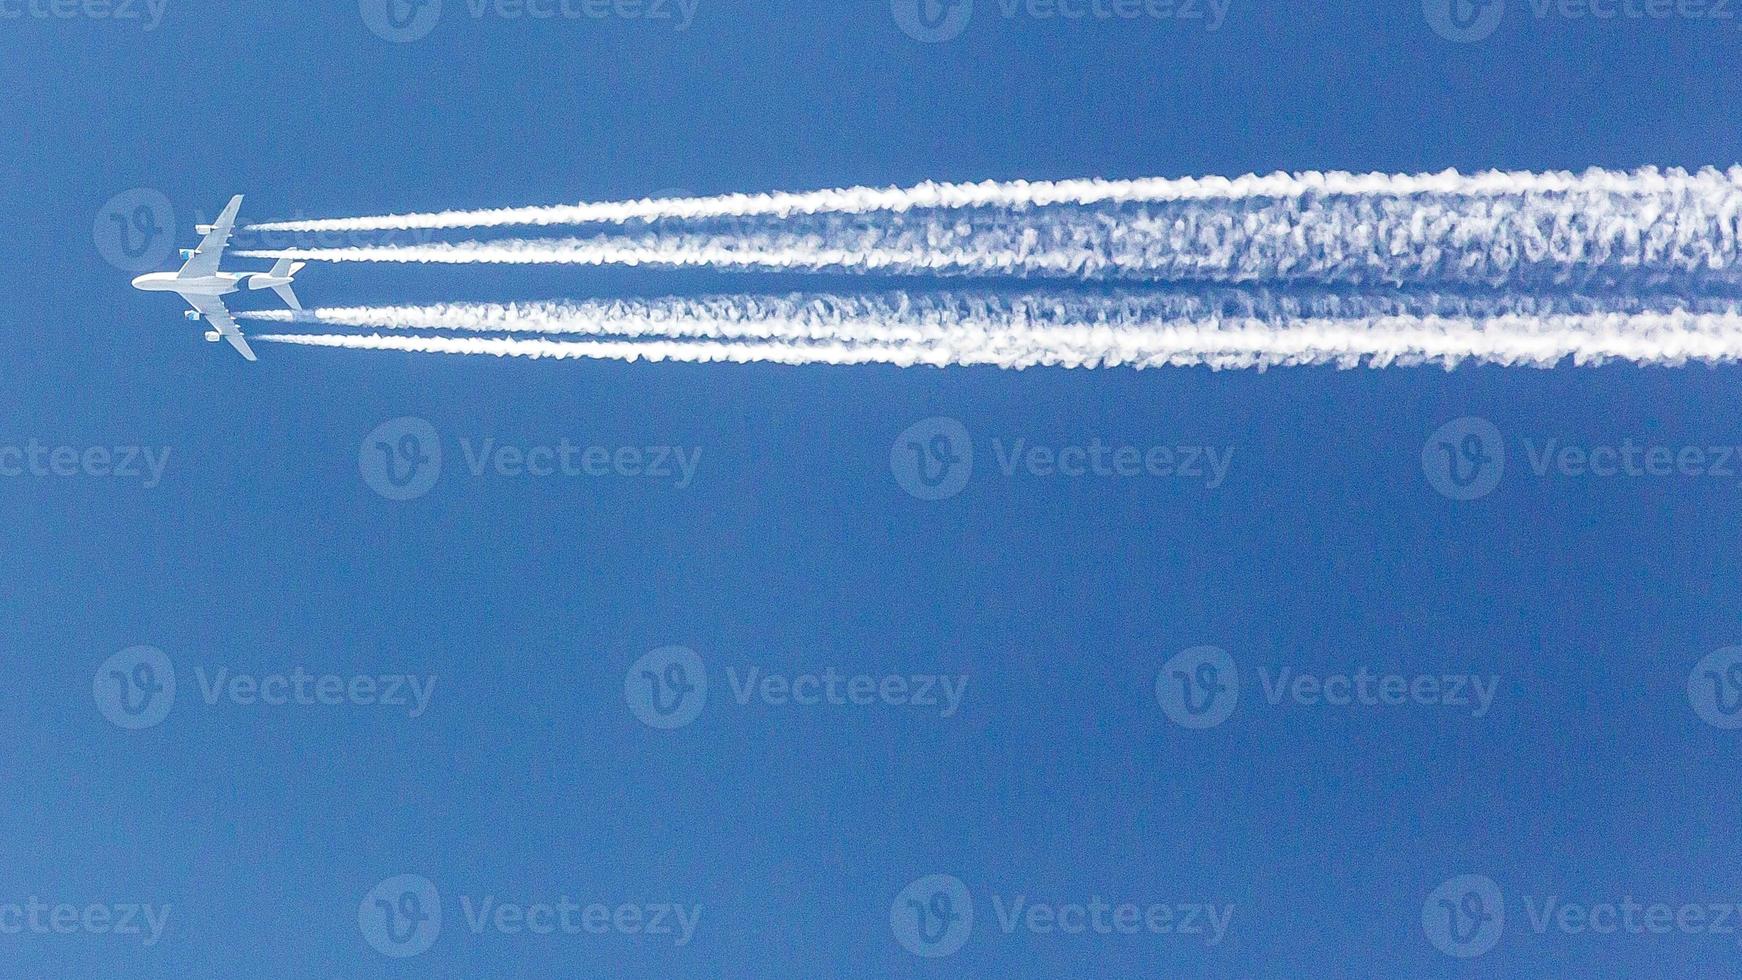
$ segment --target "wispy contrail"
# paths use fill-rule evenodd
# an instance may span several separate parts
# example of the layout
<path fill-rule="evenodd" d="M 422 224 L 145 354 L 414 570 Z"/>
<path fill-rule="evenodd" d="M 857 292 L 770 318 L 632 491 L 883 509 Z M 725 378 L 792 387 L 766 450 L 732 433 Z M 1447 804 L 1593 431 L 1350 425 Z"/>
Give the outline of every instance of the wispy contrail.
<path fill-rule="evenodd" d="M 277 259 L 462 264 L 581 264 L 748 270 L 1164 282 L 1597 288 L 1646 285 L 1742 284 L 1742 191 L 1725 183 L 1722 190 L 1638 196 L 1486 196 L 1470 198 L 1303 198 L 1225 203 L 1190 202 L 1149 206 L 1133 212 L 1074 210 L 853 218 L 820 215 L 769 228 L 755 224 L 719 231 L 654 229 L 639 235 L 248 251 L 244 256 Z"/>
<path fill-rule="evenodd" d="M 859 214 L 930 209 L 991 208 L 1021 209 L 1056 206 L 1296 198 L 1329 195 L 1396 198 L 1431 195 L 1471 198 L 1526 195 L 1639 195 L 1722 192 L 1742 186 L 1742 167 L 1721 171 L 1709 168 L 1690 173 L 1681 169 L 1529 173 L 1490 171 L 1465 176 L 1455 171 L 1427 174 L 1319 172 L 1221 177 L 954 183 L 927 182 L 904 188 L 857 187 L 803 192 L 729 195 L 273 222 L 250 226 L 257 231 L 314 232 L 463 228 L 732 218 L 785 217 L 819 214 Z"/>
<path fill-rule="evenodd" d="M 878 342 L 766 340 L 739 342 L 704 340 L 611 340 L 577 341 L 507 337 L 374 335 L 263 335 L 261 341 L 343 348 L 547 358 L 757 362 L 792 364 L 990 365 L 1014 370 L 1037 366 L 1086 367 L 1208 366 L 1215 368 L 1264 368 L 1283 365 L 1369 366 L 1478 363 L 1548 367 L 1570 358 L 1577 364 L 1599 364 L 1614 360 L 1650 365 L 1734 362 L 1742 358 L 1742 314 L 1673 313 L 1512 316 L 1482 319 L 1401 316 L 1354 320 L 1301 320 L 1282 326 L 1255 320 L 1160 324 L 1144 327 L 1066 327 L 997 331 L 960 327 L 942 328 L 923 340 Z"/>
<path fill-rule="evenodd" d="M 927 343 L 968 334 L 1088 337 L 1096 332 L 1257 323 L 1281 328 L 1300 321 L 1347 322 L 1426 320 L 1480 322 L 1498 320 L 1520 322 L 1556 317 L 1565 322 L 1613 315 L 1742 314 L 1742 300 L 1655 295 L 1471 295 L 1395 292 L 1362 293 L 1219 289 L 1194 292 L 1092 293 L 902 292 L 851 294 L 736 295 L 324 308 L 300 312 L 275 309 L 236 312 L 238 319 L 395 330 L 447 330 L 499 334 L 534 333 L 589 336 L 776 341 L 836 341 L 859 344 Z"/>
<path fill-rule="evenodd" d="M 741 270 L 822 271 L 831 269 L 904 273 L 923 271 L 942 272 L 980 268 L 988 263 L 1015 268 L 1018 257 L 985 253 L 928 253 L 916 249 L 858 248 L 831 246 L 819 237 L 770 235 L 757 237 L 671 235 L 636 239 L 623 238 L 516 240 L 346 247 L 270 249 L 241 251 L 236 254 L 244 258 L 295 257 L 299 260 L 415 264 L 549 264 L 646 266 L 660 268 L 706 267 Z M 1049 261 L 1043 256 L 1035 267 L 1045 267 Z"/>

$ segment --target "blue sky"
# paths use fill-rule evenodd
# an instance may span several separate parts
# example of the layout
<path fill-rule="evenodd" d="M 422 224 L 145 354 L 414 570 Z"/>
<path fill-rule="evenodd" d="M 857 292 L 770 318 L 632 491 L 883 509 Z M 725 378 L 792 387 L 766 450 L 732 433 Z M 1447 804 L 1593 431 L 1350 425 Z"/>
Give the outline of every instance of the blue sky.
<path fill-rule="evenodd" d="M 686 30 L 644 6 L 539 19 L 450 0 L 417 39 L 389 40 L 376 8 L 169 1 L 160 11 L 0 0 L 5 342 L 0 364 L 0 524 L 10 531 L 0 605 L 6 790 L 0 797 L 0 961 L 7 976 L 1205 976 L 1734 975 L 1742 949 L 1712 908 L 1741 903 L 1734 712 L 1741 476 L 1734 369 L 1022 371 L 505 361 L 264 346 L 257 365 L 203 342 L 170 297 L 135 293 L 115 256 L 115 195 L 154 190 L 170 205 L 180 246 L 236 192 L 247 220 L 945 179 L 1736 163 L 1739 18 L 1712 4 L 1638 17 L 1519 2 L 1465 11 L 1235 0 L 1218 26 L 1166 5 L 1099 20 L 982 0 L 947 40 L 917 40 L 890 5 L 698 1 Z M 310 305 L 839 287 L 828 279 L 573 269 L 443 269 L 311 265 L 297 285 Z M 1026 451 L 1059 458 L 1105 446 L 1172 461 L 1136 476 L 1056 474 Z M 401 501 L 380 465 L 408 433 L 443 457 L 426 490 Z M 610 464 L 534 477 L 512 463 L 569 447 Z M 1441 446 L 1498 477 L 1478 495 L 1434 466 Z M 1100 904 L 1137 934 L 1052 930 Z M 1606 451 L 1636 453 L 1638 475 L 1593 473 Z M 1365 670 L 1372 703 L 1323 704 Z M 1178 679 L 1232 681 L 1232 705 Z M 1701 463 L 1653 476 L 1650 450 Z M 1578 928 L 1625 914 L 1640 931 Z M 161 930 L 114 934 L 152 910 Z"/>

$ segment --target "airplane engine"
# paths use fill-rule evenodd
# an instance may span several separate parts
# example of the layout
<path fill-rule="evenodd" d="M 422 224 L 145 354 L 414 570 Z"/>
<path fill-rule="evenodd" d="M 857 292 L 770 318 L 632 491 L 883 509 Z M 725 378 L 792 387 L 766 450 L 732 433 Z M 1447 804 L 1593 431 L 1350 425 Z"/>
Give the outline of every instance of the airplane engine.
<path fill-rule="evenodd" d="M 204 224 L 196 225 L 195 230 L 197 234 L 204 235 L 209 234 L 213 226 Z"/>
<path fill-rule="evenodd" d="M 208 342 L 215 343 L 220 340 L 220 336 L 218 332 L 209 330 L 204 333 L 204 339 Z"/>
<path fill-rule="evenodd" d="M 192 258 L 196 250 L 194 249 L 183 248 L 179 250 L 181 257 L 184 261 Z"/>
<path fill-rule="evenodd" d="M 188 310 L 183 313 L 185 319 L 196 322 L 200 320 L 201 314 L 195 310 Z"/>

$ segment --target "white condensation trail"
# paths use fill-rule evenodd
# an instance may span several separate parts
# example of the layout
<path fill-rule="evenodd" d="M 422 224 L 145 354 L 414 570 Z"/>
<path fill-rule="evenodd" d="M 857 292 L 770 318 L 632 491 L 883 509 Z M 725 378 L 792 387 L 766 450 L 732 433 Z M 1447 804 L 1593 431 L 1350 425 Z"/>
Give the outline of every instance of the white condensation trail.
<path fill-rule="evenodd" d="M 655 230 L 638 235 L 253 250 L 239 253 L 252 258 L 446 264 L 580 264 L 760 271 L 1234 284 L 1417 285 L 1585 288 L 1632 286 L 1742 285 L 1742 189 L 1718 193 L 1678 192 L 1646 197 L 1584 196 L 1399 199 L 1301 199 L 1226 206 L 1194 203 L 1153 207 L 1136 214 L 1067 211 L 858 219 L 819 216 L 776 227 L 749 226 L 717 232 Z"/>
<path fill-rule="evenodd" d="M 331 232 L 463 228 L 764 217 L 787 218 L 800 215 L 894 213 L 925 209 L 1003 208 L 1020 209 L 1052 206 L 1298 198 L 1314 195 L 1405 197 L 1424 195 L 1479 197 L 1530 194 L 1608 194 L 1629 195 L 1733 190 L 1742 186 L 1742 166 L 1721 171 L 1644 168 L 1632 171 L 1536 172 L 1489 171 L 1467 175 L 1452 171 L 1418 174 L 1312 172 L 1224 177 L 988 181 L 973 183 L 926 182 L 909 187 L 855 187 L 812 191 L 710 196 L 271 222 L 252 225 L 251 230 L 267 232 Z"/>
<path fill-rule="evenodd" d="M 780 341 L 837 341 L 861 344 L 921 343 L 972 332 L 994 335 L 1050 330 L 1061 337 L 1099 329 L 1125 331 L 1175 325 L 1256 322 L 1282 327 L 1297 321 L 1403 321 L 1408 318 L 1471 321 L 1626 314 L 1742 314 L 1742 300 L 1714 298 L 1498 295 L 1279 293 L 1263 290 L 1216 290 L 1199 293 L 1021 294 L 929 292 L 925 293 L 744 295 L 442 304 L 435 305 L 238 311 L 236 317 L 261 321 L 397 330 L 447 330 L 468 332 Z"/>
<path fill-rule="evenodd" d="M 335 262 L 368 262 L 410 264 L 558 264 L 671 268 L 701 267 L 756 271 L 847 271 L 906 273 L 976 269 L 988 265 L 1011 269 L 1024 261 L 1017 256 L 974 251 L 925 252 L 919 249 L 833 246 L 818 237 L 770 236 L 761 239 L 730 236 L 664 236 L 648 239 L 541 239 L 320 248 L 261 249 L 236 252 L 239 257 Z M 1069 272 L 1067 261 L 1043 256 L 1031 264 L 1037 269 Z"/>
<path fill-rule="evenodd" d="M 989 365 L 1004 368 L 1206 366 L 1219 369 L 1325 365 L 1343 367 L 1439 364 L 1449 368 L 1462 362 L 1549 367 L 1569 358 L 1581 366 L 1623 361 L 1644 365 L 1680 366 L 1690 362 L 1729 363 L 1742 359 L 1742 314 L 1668 313 L 1489 318 L 1386 317 L 1369 320 L 1303 320 L 1282 327 L 1260 321 L 1182 323 L 1141 328 L 1056 327 L 1000 332 L 956 328 L 921 342 L 882 343 L 763 341 L 734 343 L 708 340 L 577 341 L 504 337 L 393 335 L 260 335 L 260 341 L 341 348 L 543 358 L 849 365 L 878 363 L 905 366 Z"/>

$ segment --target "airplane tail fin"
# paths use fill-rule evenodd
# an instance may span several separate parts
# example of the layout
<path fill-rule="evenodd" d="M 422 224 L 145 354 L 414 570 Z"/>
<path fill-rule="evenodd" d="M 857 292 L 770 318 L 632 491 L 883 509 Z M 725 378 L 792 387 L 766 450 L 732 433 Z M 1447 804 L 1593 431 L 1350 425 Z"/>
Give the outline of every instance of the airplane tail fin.
<path fill-rule="evenodd" d="M 290 309 L 301 312 L 304 308 L 288 283 L 272 287 L 273 291 L 285 302 Z"/>

